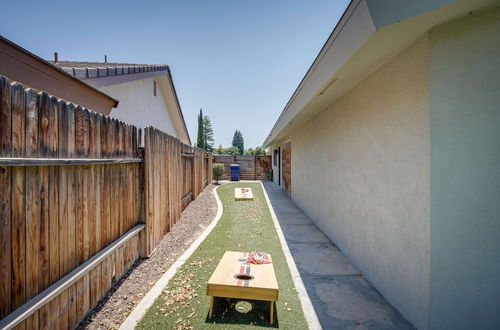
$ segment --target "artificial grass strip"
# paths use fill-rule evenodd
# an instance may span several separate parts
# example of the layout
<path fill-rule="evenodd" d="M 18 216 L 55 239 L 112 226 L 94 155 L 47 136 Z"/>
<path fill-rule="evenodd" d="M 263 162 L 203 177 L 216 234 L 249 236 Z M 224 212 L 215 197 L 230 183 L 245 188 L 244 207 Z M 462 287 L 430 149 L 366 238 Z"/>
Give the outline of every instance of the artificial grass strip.
<path fill-rule="evenodd" d="M 193 254 L 179 270 L 159 297 L 138 324 L 136 329 L 198 329 L 202 328 L 235 329 L 245 329 L 258 327 L 292 329 L 307 329 L 307 325 L 293 281 L 261 187 L 260 183 L 230 183 L 219 187 L 217 191 L 223 205 L 223 215 L 216 226 Z M 269 324 L 269 302 L 255 301 L 242 302 L 238 299 L 216 298 L 214 318 L 208 319 L 210 299 L 206 294 L 206 284 L 225 251 L 234 251 L 249 252 L 254 251 L 271 253 L 279 287 L 279 300 L 276 305 L 274 325 Z M 251 187 L 254 194 L 254 201 L 234 201 L 234 190 L 238 187 Z"/>

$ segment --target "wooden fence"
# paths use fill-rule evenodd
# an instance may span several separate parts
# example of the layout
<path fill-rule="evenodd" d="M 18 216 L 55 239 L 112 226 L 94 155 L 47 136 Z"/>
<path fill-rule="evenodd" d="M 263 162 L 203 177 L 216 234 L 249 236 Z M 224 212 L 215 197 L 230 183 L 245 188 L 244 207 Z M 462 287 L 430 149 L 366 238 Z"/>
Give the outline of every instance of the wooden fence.
<path fill-rule="evenodd" d="M 146 254 L 150 254 L 161 239 L 179 219 L 183 209 L 202 192 L 204 188 L 211 181 L 211 170 L 208 178 L 206 169 L 201 165 L 204 158 L 211 158 L 207 152 L 184 144 L 165 133 L 148 126 L 145 130 L 145 195 L 148 202 L 146 212 Z"/>
<path fill-rule="evenodd" d="M 38 93 L 0 76 L 0 320 L 0 328 L 36 329 L 41 328 L 73 328 L 140 256 L 148 256 L 162 237 L 180 217 L 183 194 L 191 187 L 193 200 L 204 188 L 204 174 L 195 161 L 182 163 L 181 153 L 191 150 L 176 139 L 151 128 L 145 130 L 145 150 L 139 146 L 141 131 L 135 127 L 58 99 L 43 92 Z M 205 158 L 210 154 L 200 150 L 194 150 Z"/>
<path fill-rule="evenodd" d="M 240 180 L 267 180 L 267 174 L 271 167 L 271 155 L 257 156 L 242 156 L 220 155 L 213 155 L 213 163 L 220 163 L 224 164 L 224 169 L 223 180 L 227 180 L 230 179 L 230 164 L 240 164 Z"/>

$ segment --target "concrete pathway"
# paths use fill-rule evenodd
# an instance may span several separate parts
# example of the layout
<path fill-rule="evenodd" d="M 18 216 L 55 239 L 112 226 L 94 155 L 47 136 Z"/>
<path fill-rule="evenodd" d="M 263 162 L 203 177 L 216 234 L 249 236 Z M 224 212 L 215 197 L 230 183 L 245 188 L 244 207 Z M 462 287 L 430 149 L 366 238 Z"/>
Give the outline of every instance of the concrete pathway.
<path fill-rule="evenodd" d="M 328 329 L 374 329 L 395 330 L 414 329 L 397 310 L 392 307 L 372 286 L 339 250 L 288 197 L 279 186 L 271 182 L 263 182 L 265 188 L 305 287 L 323 328 Z"/>

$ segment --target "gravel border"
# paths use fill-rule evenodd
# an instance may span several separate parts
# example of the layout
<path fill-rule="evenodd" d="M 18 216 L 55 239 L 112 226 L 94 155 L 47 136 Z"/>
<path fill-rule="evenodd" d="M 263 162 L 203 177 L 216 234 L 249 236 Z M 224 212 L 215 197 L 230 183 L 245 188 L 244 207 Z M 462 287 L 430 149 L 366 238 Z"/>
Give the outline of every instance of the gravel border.
<path fill-rule="evenodd" d="M 76 329 L 118 329 L 121 324 L 150 289 L 163 274 L 204 230 L 217 214 L 217 203 L 212 191 L 216 186 L 211 184 L 205 188 L 195 201 L 191 202 L 182 213 L 181 218 L 174 226 L 172 230 L 164 236 L 151 256 L 146 259 L 139 259 L 118 282 L 114 283 L 111 289 L 92 311 L 90 311 Z"/>

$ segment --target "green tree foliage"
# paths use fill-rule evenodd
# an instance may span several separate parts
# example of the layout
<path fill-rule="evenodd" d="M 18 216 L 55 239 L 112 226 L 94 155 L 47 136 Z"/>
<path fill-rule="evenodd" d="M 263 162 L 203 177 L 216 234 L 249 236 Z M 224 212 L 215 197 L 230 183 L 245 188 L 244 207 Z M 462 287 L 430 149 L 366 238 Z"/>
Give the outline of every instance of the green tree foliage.
<path fill-rule="evenodd" d="M 213 126 L 212 126 L 210 118 L 208 116 L 204 116 L 203 118 L 204 134 L 204 142 L 205 150 L 209 152 L 212 152 L 214 148 L 213 147 L 214 137 Z"/>
<path fill-rule="evenodd" d="M 240 131 L 238 130 L 236 130 L 233 136 L 232 145 L 232 146 L 237 148 L 239 151 L 239 155 L 243 155 L 244 153 L 244 140 L 242 135 Z"/>
<path fill-rule="evenodd" d="M 259 146 L 255 148 L 255 155 L 267 155 L 267 151 L 263 148 Z"/>
<path fill-rule="evenodd" d="M 219 163 L 214 163 L 213 166 L 213 179 L 215 179 L 218 185 L 220 179 L 222 178 L 224 170 L 224 165 Z"/>
<path fill-rule="evenodd" d="M 257 155 L 255 156 L 262 155 L 267 155 L 267 153 L 265 149 L 259 146 L 254 149 L 252 148 L 247 149 L 244 154 L 247 155 Z"/>
<path fill-rule="evenodd" d="M 241 155 L 240 151 L 237 147 L 231 146 L 233 147 L 230 147 L 224 150 L 224 154 L 227 155 L 231 155 L 235 156 L 237 155 Z"/>
<path fill-rule="evenodd" d="M 200 112 L 198 116 L 198 127 L 197 142 L 196 147 L 200 148 L 201 149 L 205 149 L 205 139 L 204 132 L 205 134 L 204 126 L 204 122 L 203 118 L 202 109 L 200 109 Z"/>
<path fill-rule="evenodd" d="M 223 155 L 225 150 L 222 146 L 223 145 L 219 145 L 217 148 L 213 149 L 213 153 L 216 154 Z"/>

